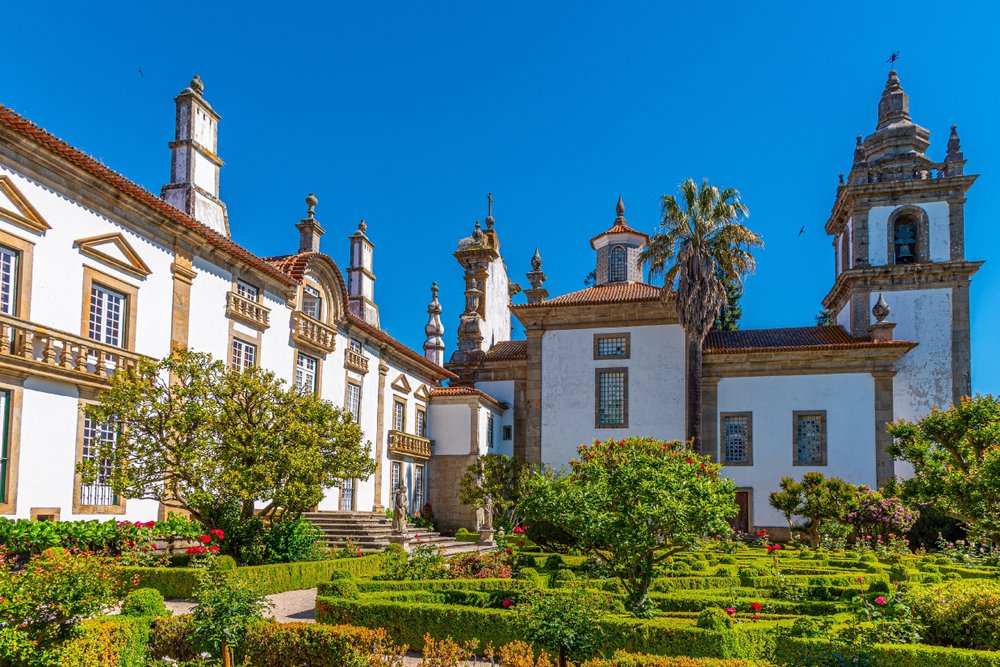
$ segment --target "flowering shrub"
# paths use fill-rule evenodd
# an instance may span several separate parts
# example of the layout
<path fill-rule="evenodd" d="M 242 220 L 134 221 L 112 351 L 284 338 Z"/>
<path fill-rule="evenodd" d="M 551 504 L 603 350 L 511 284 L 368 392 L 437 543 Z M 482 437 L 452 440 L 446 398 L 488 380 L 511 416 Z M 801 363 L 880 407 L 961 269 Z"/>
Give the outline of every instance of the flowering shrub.
<path fill-rule="evenodd" d="M 918 643 L 921 639 L 921 628 L 905 598 L 903 587 L 897 585 L 888 598 L 882 594 L 872 599 L 863 584 L 863 579 L 858 577 L 862 585 L 857 596 L 853 599 L 855 619 L 853 624 L 840 632 L 840 638 L 851 644 L 867 645 L 876 643 L 897 644 Z"/>
<path fill-rule="evenodd" d="M 185 553 L 191 557 L 189 564 L 192 567 L 198 567 L 207 568 L 211 566 L 213 558 L 219 554 L 221 550 L 221 543 L 224 537 L 224 532 L 218 529 L 214 529 L 207 534 L 202 535 L 197 538 L 201 544 L 188 548 Z"/>
<path fill-rule="evenodd" d="M 918 511 L 907 508 L 899 498 L 885 497 L 878 491 L 874 491 L 866 486 L 860 486 L 854 509 L 847 513 L 845 520 L 862 536 L 876 536 L 887 537 L 891 534 L 903 534 L 911 528 L 919 517 Z"/>
<path fill-rule="evenodd" d="M 248 583 L 219 569 L 205 568 L 199 574 L 198 586 L 195 592 L 196 605 L 191 612 L 191 636 L 197 646 L 215 656 L 222 657 L 225 652 L 241 648 L 244 644 L 248 625 L 253 621 L 261 619 L 272 604 L 267 598 Z"/>
<path fill-rule="evenodd" d="M 512 568 L 506 553 L 500 552 L 459 554 L 448 561 L 448 578 L 510 578 L 512 574 Z"/>

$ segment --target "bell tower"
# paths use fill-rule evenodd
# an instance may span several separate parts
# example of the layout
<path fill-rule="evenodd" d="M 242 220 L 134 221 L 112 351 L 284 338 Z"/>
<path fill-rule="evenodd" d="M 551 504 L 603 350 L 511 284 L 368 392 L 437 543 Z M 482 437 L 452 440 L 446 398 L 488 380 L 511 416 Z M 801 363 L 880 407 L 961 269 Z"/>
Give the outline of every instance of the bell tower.
<path fill-rule="evenodd" d="M 965 162 L 956 127 L 952 125 L 944 160 L 936 163 L 925 153 L 930 146 L 930 132 L 911 120 L 909 102 L 896 71 L 891 70 L 879 102 L 875 131 L 863 139 L 858 135 L 851 168 L 846 180 L 841 174 L 833 209 L 824 229 L 833 237 L 835 284 L 822 303 L 835 314 L 836 322 L 856 336 L 868 336 L 874 307 L 881 293 L 891 309 L 889 321 L 895 324 L 894 338 L 918 342 L 918 346 L 897 363 L 893 387 L 893 410 L 895 418 L 913 418 L 928 413 L 934 405 L 944 408 L 971 391 L 969 288 L 971 278 L 983 262 L 966 260 L 964 239 L 966 194 L 978 176 L 964 174 Z"/>

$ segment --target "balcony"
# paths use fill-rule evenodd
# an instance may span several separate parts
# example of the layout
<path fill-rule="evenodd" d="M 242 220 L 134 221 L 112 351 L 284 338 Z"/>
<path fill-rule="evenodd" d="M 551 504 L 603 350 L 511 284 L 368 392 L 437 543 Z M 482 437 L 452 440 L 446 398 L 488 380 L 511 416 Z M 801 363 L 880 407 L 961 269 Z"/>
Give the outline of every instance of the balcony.
<path fill-rule="evenodd" d="M 291 325 L 292 329 L 291 334 L 293 340 L 298 344 L 323 354 L 327 354 L 334 351 L 336 343 L 336 330 L 309 316 L 299 310 L 292 312 Z"/>
<path fill-rule="evenodd" d="M 395 455 L 423 459 L 427 459 L 431 457 L 432 441 L 426 438 L 421 437 L 394 430 L 390 430 L 388 436 L 388 450 L 390 455 Z"/>
<path fill-rule="evenodd" d="M 356 371 L 361 374 L 366 374 L 368 371 L 368 358 L 353 349 L 347 348 L 345 351 L 345 368 Z"/>
<path fill-rule="evenodd" d="M 244 297 L 231 290 L 227 295 L 226 315 L 231 318 L 258 329 L 266 329 L 270 326 L 269 317 L 270 310 L 255 301 Z"/>
<path fill-rule="evenodd" d="M 70 382 L 79 386 L 101 389 L 106 388 L 108 378 L 116 372 L 136 367 L 142 355 L 64 332 L 44 327 L 12 316 L 0 314 L 0 368 L 18 373 Z"/>

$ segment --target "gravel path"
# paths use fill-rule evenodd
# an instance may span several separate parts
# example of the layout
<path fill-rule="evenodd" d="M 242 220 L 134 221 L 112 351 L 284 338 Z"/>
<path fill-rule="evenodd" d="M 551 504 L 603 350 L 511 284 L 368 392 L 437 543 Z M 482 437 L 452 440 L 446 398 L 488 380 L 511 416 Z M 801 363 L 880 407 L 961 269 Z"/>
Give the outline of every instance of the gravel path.
<path fill-rule="evenodd" d="M 267 596 L 274 605 L 271 611 L 271 615 L 277 622 L 306 622 L 311 623 L 315 622 L 315 600 L 317 592 L 316 588 L 292 591 Z M 185 600 L 167 600 L 166 607 L 175 614 L 182 614 L 189 613 L 195 603 Z"/>

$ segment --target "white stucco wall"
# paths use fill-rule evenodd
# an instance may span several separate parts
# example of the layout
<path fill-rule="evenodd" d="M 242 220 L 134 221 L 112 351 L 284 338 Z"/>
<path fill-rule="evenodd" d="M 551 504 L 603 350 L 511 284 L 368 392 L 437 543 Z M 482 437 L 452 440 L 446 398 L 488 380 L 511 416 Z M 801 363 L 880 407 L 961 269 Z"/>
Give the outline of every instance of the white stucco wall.
<path fill-rule="evenodd" d="M 511 340 L 511 321 L 509 285 L 506 267 L 501 256 L 489 263 L 485 291 L 485 320 L 482 324 L 483 343 L 481 348 L 485 351 L 489 350 L 496 342 Z"/>
<path fill-rule="evenodd" d="M 502 381 L 476 382 L 476 388 L 502 403 L 511 406 L 501 414 L 497 412 L 496 422 L 497 430 L 493 452 L 509 456 L 513 456 L 513 441 L 516 436 L 514 424 L 514 381 Z M 503 427 L 510 426 L 511 438 L 506 440 L 502 439 Z"/>
<path fill-rule="evenodd" d="M 429 429 L 430 437 L 434 442 L 434 448 L 435 454 L 446 455 L 464 455 L 470 453 L 471 433 L 471 419 L 469 406 L 465 404 L 441 403 L 431 402 L 429 409 Z"/>
<path fill-rule="evenodd" d="M 790 476 L 799 479 L 803 473 L 814 470 L 858 484 L 875 485 L 874 382 L 870 374 L 830 374 L 820 375 L 723 378 L 718 385 L 718 412 L 752 412 L 753 466 L 726 466 L 722 472 L 740 487 L 753 489 L 753 524 L 759 526 L 785 526 L 784 518 L 769 505 L 768 495 L 778 488 L 781 477 Z M 827 417 L 827 466 L 811 467 L 793 465 L 793 411 L 825 410 Z"/>
<path fill-rule="evenodd" d="M 542 341 L 542 461 L 556 467 L 563 466 L 576 455 L 576 447 L 596 439 L 619 438 L 631 435 L 647 435 L 666 440 L 684 438 L 684 335 L 680 325 L 655 325 L 620 328 L 581 329 L 545 331 Z M 596 368 L 628 367 L 628 428 L 595 428 L 595 376 Z M 630 359 L 593 360 L 594 334 L 627 332 L 631 334 Z"/>
<path fill-rule="evenodd" d="M 944 202 L 931 202 L 916 205 L 927 213 L 929 224 L 929 252 L 931 261 L 948 261 L 950 257 L 950 237 L 948 204 Z M 869 210 L 868 219 L 870 264 L 874 266 L 888 264 L 888 219 L 899 206 L 876 206 Z"/>

